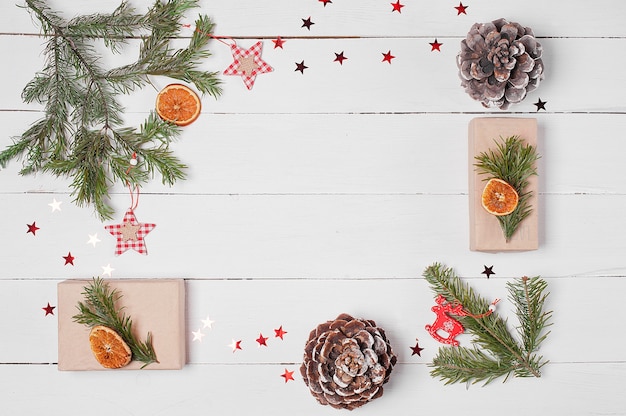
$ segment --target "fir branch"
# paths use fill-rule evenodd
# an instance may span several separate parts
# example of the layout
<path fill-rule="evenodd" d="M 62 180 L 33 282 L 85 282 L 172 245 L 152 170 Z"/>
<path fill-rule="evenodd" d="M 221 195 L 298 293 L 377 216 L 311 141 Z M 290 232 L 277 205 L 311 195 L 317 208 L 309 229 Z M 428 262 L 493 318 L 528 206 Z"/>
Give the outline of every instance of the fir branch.
<path fill-rule="evenodd" d="M 530 203 L 531 191 L 526 190 L 531 176 L 537 175 L 535 164 L 539 157 L 534 146 L 527 144 L 518 136 L 511 136 L 496 143 L 496 150 L 490 149 L 474 158 L 478 161 L 474 164 L 479 174 L 489 175 L 486 179 L 497 178 L 509 183 L 517 192 L 519 196 L 518 204 L 512 213 L 497 217 L 507 242 L 508 242 L 518 228 L 519 224 L 531 214 L 532 210 Z"/>
<path fill-rule="evenodd" d="M 540 344 L 548 335 L 544 330 L 551 316 L 551 312 L 542 312 L 546 296 L 547 283 L 538 277 L 530 279 L 524 277 L 508 284 L 509 298 L 516 307 L 516 313 L 520 322 L 518 332 L 522 341 L 521 345 L 509 330 L 506 321 L 495 313 L 483 316 L 489 305 L 487 301 L 474 292 L 472 288 L 457 277 L 453 270 L 437 262 L 425 269 L 423 275 L 435 294 L 444 296 L 448 302 L 461 304 L 470 316 L 461 316 L 457 318 L 471 335 L 476 348 L 470 349 L 462 347 L 440 348 L 438 355 L 433 359 L 431 375 L 439 377 L 448 383 L 463 382 L 483 382 L 487 384 L 500 376 L 513 374 L 518 377 L 541 376 L 540 369 L 548 362 L 535 353 Z"/>
<path fill-rule="evenodd" d="M 108 285 L 99 278 L 94 278 L 82 293 L 85 297 L 85 302 L 78 302 L 77 307 L 80 313 L 73 316 L 73 321 L 90 327 L 102 325 L 114 330 L 128 345 L 131 350 L 133 359 L 144 363 L 143 368 L 152 363 L 158 363 L 157 357 L 152 344 L 152 338 L 151 333 L 148 333 L 144 342 L 137 340 L 133 333 L 132 326 L 132 320 L 122 312 L 122 308 L 117 308 L 116 303 L 123 296 L 116 290 L 111 290 Z"/>
<path fill-rule="evenodd" d="M 113 212 L 108 200 L 110 188 L 116 183 L 140 185 L 158 173 L 164 184 L 172 185 L 175 181 L 184 179 L 186 166 L 169 149 L 169 143 L 178 137 L 181 128 L 165 122 L 151 112 L 140 128 L 124 127 L 124 109 L 118 99 L 118 94 L 126 94 L 150 84 L 150 76 L 164 76 L 192 83 L 202 92 L 218 97 L 221 92 L 217 73 L 199 70 L 199 64 L 210 55 L 206 47 L 214 25 L 207 16 L 198 16 L 197 28 L 185 49 L 171 49 L 171 39 L 179 35 L 180 21 L 186 12 L 198 6 L 198 0 L 157 0 L 145 14 L 139 14 L 124 1 L 112 13 L 79 16 L 67 21 L 49 7 L 44 0 L 26 0 L 26 8 L 41 26 L 42 35 L 47 38 L 44 50 L 45 66 L 24 88 L 21 98 L 26 102 L 38 102 L 44 105 L 44 117 L 37 121 L 0 154 L 0 166 L 5 167 L 13 159 L 23 159 L 20 175 L 43 171 L 59 176 L 72 178 L 71 189 L 77 205 L 93 205 L 100 219 L 111 219 Z M 137 62 L 116 68 L 104 69 L 94 46 L 95 41 L 100 40 L 114 53 L 120 52 L 127 39 L 136 37 L 142 38 Z M 132 172 L 127 172 L 128 161 L 134 152 L 142 159 Z"/>

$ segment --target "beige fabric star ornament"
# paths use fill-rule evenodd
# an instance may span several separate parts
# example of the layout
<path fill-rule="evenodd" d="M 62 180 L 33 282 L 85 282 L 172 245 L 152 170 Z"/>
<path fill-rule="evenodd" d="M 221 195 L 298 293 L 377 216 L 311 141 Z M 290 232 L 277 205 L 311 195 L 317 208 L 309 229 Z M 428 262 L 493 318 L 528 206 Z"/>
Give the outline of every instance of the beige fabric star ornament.
<path fill-rule="evenodd" d="M 239 58 L 238 62 L 239 62 L 237 70 L 244 73 L 246 77 L 251 77 L 254 71 L 260 67 L 255 61 L 254 55 L 251 55 Z"/>
<path fill-rule="evenodd" d="M 129 222 L 124 222 L 124 224 L 120 227 L 119 232 L 121 234 L 121 238 L 123 242 L 130 241 L 138 241 L 137 232 L 141 227 L 140 225 L 134 225 Z"/>

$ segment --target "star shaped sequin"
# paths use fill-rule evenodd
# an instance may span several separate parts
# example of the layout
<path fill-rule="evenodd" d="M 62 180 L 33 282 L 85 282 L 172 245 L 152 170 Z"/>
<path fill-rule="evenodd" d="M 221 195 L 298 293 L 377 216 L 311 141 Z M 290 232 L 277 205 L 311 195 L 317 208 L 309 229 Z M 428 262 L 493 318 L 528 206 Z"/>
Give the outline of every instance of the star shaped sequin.
<path fill-rule="evenodd" d="M 305 27 L 310 31 L 311 26 L 315 24 L 315 23 L 311 21 L 311 17 L 310 16 L 306 19 L 301 19 L 303 23 L 301 27 Z"/>
<path fill-rule="evenodd" d="M 95 249 L 97 243 L 101 241 L 98 237 L 97 233 L 92 235 L 90 234 L 88 234 L 89 239 L 87 242 L 87 244 L 92 244 Z"/>
<path fill-rule="evenodd" d="M 198 341 L 202 342 L 202 338 L 206 335 L 200 331 L 202 330 L 200 329 L 196 330 L 198 331 L 192 331 L 193 338 L 192 341 Z"/>
<path fill-rule="evenodd" d="M 28 229 L 26 233 L 32 233 L 34 237 L 36 235 L 36 231 L 40 229 L 40 228 L 36 226 L 36 222 L 31 223 L 33 224 L 27 224 Z"/>
<path fill-rule="evenodd" d="M 542 101 L 540 97 L 538 100 L 539 101 L 533 104 L 537 107 L 537 113 L 539 110 L 543 110 L 546 111 L 545 104 L 547 104 L 547 101 Z"/>
<path fill-rule="evenodd" d="M 57 201 L 54 197 L 52 202 L 48 204 L 51 208 L 51 212 L 60 211 L 61 211 L 60 204 L 63 202 L 61 201 Z"/>
<path fill-rule="evenodd" d="M 332 1 L 330 0 L 319 0 L 319 2 L 322 2 L 324 6 L 325 7 L 328 3 L 332 3 Z"/>
<path fill-rule="evenodd" d="M 335 56 L 334 62 L 339 62 L 342 66 L 343 61 L 348 59 L 348 58 L 344 56 L 344 52 L 343 51 L 340 53 L 335 53 L 336 58 Z"/>
<path fill-rule="evenodd" d="M 381 53 L 383 54 L 383 58 L 382 62 L 388 62 L 390 65 L 393 58 L 394 60 L 395 56 L 392 55 L 390 50 L 386 53 Z"/>
<path fill-rule="evenodd" d="M 282 340 L 285 334 L 287 334 L 287 331 L 284 331 L 282 325 L 277 329 L 274 329 L 275 335 L 275 337 L 279 337 Z"/>
<path fill-rule="evenodd" d="M 416 337 L 416 345 L 413 347 L 409 347 L 412 351 L 412 355 L 417 355 L 421 357 L 421 351 L 424 349 L 420 347 L 419 346 L 418 340 Z"/>
<path fill-rule="evenodd" d="M 288 371 L 286 368 L 284 372 L 281 376 L 282 377 L 285 379 L 285 383 L 286 383 L 291 380 L 293 381 L 294 380 L 293 373 L 294 375 L 294 371 Z"/>
<path fill-rule="evenodd" d="M 51 306 L 50 303 L 47 303 L 47 306 L 42 308 L 45 312 L 45 316 L 50 315 L 54 315 L 54 312 L 53 312 L 56 307 L 55 306 Z"/>
<path fill-rule="evenodd" d="M 260 346 L 258 347 L 263 346 L 267 347 L 267 341 L 268 337 L 264 337 L 261 332 L 259 335 L 259 338 L 256 339 L 256 341 L 259 345 Z"/>
<path fill-rule="evenodd" d="M 103 271 L 102 274 L 103 275 L 108 275 L 110 278 L 112 271 L 116 270 L 110 266 L 110 264 L 105 265 L 107 266 L 101 266 Z"/>
<path fill-rule="evenodd" d="M 231 45 L 231 52 L 234 60 L 224 72 L 224 75 L 235 75 L 242 76 L 244 83 L 249 91 L 253 87 L 257 75 L 273 71 L 273 68 L 263 60 L 261 59 L 263 42 L 258 40 L 253 46 L 248 49 L 241 48 L 235 44 Z"/>
<path fill-rule="evenodd" d="M 203 328 L 207 328 L 212 329 L 212 324 L 214 323 L 213 319 L 212 321 L 208 315 L 207 318 L 202 320 L 201 321 L 203 325 Z"/>
<path fill-rule="evenodd" d="M 485 274 L 489 280 L 490 276 L 495 274 L 492 269 L 493 269 L 493 265 L 489 267 L 488 268 L 485 264 L 484 267 L 484 271 L 480 273 L 483 274 Z"/>
<path fill-rule="evenodd" d="M 129 208 L 126 212 L 122 223 L 120 224 L 108 225 L 104 227 L 109 233 L 117 238 L 115 254 L 120 255 L 126 251 L 132 249 L 143 255 L 147 255 L 147 249 L 144 240 L 145 236 L 153 230 L 156 226 L 156 224 L 144 223 L 139 223 L 137 220 L 133 210 Z"/>
<path fill-rule="evenodd" d="M 74 266 L 74 262 L 75 258 L 76 257 L 72 256 L 71 251 L 70 253 L 69 251 L 67 256 L 63 256 L 63 258 L 65 261 L 64 265 L 68 265 L 69 264 L 73 266 Z"/>
<path fill-rule="evenodd" d="M 304 64 L 304 60 L 300 63 L 296 63 L 296 70 L 295 68 L 294 72 L 299 71 L 303 74 L 305 69 L 309 68 Z"/>
<path fill-rule="evenodd" d="M 444 44 L 443 43 L 439 43 L 437 39 L 435 38 L 434 42 L 429 43 L 431 46 L 431 51 L 440 51 L 440 47 Z"/>
<path fill-rule="evenodd" d="M 467 14 L 466 11 L 466 10 L 468 7 L 469 6 L 464 6 L 460 1 L 459 6 L 458 6 L 453 7 L 457 10 L 457 15 L 463 14 Z"/>
<path fill-rule="evenodd" d="M 231 348 L 233 353 L 237 350 L 242 350 L 241 343 L 243 342 L 240 340 L 237 341 L 233 339 L 232 340 L 231 344 L 227 345 Z"/>
<path fill-rule="evenodd" d="M 284 40 L 279 36 L 275 39 L 271 41 L 274 43 L 274 49 L 279 48 L 283 49 L 283 46 L 286 41 Z"/>
<path fill-rule="evenodd" d="M 400 13 L 401 13 L 401 8 L 405 6 L 399 2 L 399 0 L 394 3 L 391 3 L 392 7 L 393 7 L 392 12 L 396 11 Z"/>

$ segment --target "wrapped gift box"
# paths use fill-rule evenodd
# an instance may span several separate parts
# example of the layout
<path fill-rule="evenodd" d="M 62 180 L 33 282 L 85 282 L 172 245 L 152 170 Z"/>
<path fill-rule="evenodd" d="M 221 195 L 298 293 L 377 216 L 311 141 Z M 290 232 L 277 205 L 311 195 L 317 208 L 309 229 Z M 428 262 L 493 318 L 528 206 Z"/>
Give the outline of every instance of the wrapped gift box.
<path fill-rule="evenodd" d="M 505 239 L 498 221 L 497 217 L 487 212 L 481 205 L 481 195 L 489 175 L 479 175 L 475 168 L 476 158 L 480 153 L 496 148 L 496 140 L 513 136 L 518 136 L 530 145 L 537 146 L 537 119 L 523 118 L 493 118 L 474 118 L 469 125 L 469 182 L 470 250 L 495 252 L 502 251 L 518 251 L 537 250 L 539 245 L 538 220 L 539 215 L 538 204 L 538 176 L 532 176 L 529 180 L 528 190 L 532 191 L 530 202 L 533 211 L 520 225 L 518 229 L 508 242 Z"/>
<path fill-rule="evenodd" d="M 154 349 L 159 363 L 152 363 L 143 369 L 148 370 L 181 369 L 186 361 L 185 308 L 185 287 L 183 279 L 106 279 L 110 288 L 118 290 L 122 296 L 117 302 L 117 308 L 124 307 L 123 312 L 132 319 L 134 334 L 138 340 L 145 341 L 148 332 L 152 333 Z M 74 322 L 72 317 L 78 313 L 77 305 L 80 300 L 84 302 L 83 289 L 91 282 L 87 280 L 66 280 L 58 284 L 58 369 L 62 371 L 67 370 L 96 370 L 119 371 L 105 369 L 96 360 L 91 351 L 88 337 L 90 330 L 87 326 Z M 139 369 L 144 363 L 132 361 L 121 369 Z"/>

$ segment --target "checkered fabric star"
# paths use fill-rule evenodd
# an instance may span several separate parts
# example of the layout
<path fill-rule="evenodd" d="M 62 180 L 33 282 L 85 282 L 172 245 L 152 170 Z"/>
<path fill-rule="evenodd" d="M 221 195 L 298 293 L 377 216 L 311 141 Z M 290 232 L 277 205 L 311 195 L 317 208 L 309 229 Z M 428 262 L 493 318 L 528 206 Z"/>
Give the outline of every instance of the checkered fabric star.
<path fill-rule="evenodd" d="M 231 45 L 231 50 L 234 60 L 224 72 L 224 75 L 241 75 L 248 90 L 252 89 L 257 75 L 273 71 L 273 68 L 261 59 L 262 49 L 262 41 L 259 41 L 248 49 L 241 48 L 235 44 Z"/>
<path fill-rule="evenodd" d="M 117 238 L 115 254 L 120 255 L 129 249 L 132 249 L 143 255 L 147 255 L 147 249 L 144 242 L 144 237 L 155 228 L 156 224 L 138 223 L 133 210 L 129 208 L 127 211 L 121 224 L 108 225 L 104 227 L 109 233 Z"/>

